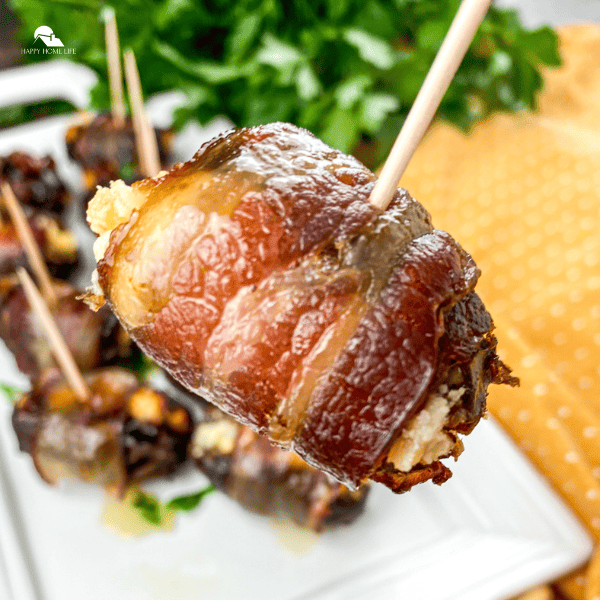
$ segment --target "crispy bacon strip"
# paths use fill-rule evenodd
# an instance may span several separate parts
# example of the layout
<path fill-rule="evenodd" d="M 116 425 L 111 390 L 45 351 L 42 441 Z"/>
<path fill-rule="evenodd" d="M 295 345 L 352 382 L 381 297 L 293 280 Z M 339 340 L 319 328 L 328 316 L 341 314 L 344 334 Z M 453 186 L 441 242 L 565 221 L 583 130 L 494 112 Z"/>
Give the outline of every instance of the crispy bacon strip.
<path fill-rule="evenodd" d="M 381 214 L 367 202 L 376 177 L 356 160 L 328 147 L 306 131 L 287 124 L 274 124 L 226 133 L 204 146 L 190 162 L 176 166 L 167 174 L 128 186 L 118 182 L 96 194 L 87 213 L 92 229 L 101 236 L 95 246 L 98 262 L 97 301 L 104 296 L 140 347 L 190 390 L 198 392 L 237 419 L 354 489 L 369 478 L 379 479 L 397 491 L 405 491 L 408 472 L 415 469 L 440 482 L 440 469 L 422 468 L 459 451 L 457 432 L 471 430 L 485 410 L 485 390 L 489 381 L 514 383 L 497 358 L 491 319 L 473 292 L 479 273 L 472 260 L 447 233 L 433 229 L 427 212 L 402 189 L 397 192 L 389 208 Z"/>

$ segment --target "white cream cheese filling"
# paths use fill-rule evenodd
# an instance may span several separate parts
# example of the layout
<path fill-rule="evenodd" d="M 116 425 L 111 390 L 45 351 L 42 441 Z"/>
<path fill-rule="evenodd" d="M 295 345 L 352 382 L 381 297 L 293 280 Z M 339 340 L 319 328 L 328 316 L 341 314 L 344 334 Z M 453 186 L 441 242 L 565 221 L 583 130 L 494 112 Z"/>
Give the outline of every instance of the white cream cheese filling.
<path fill-rule="evenodd" d="M 225 418 L 214 421 L 199 424 L 196 428 L 193 435 L 191 446 L 191 455 L 195 458 L 202 458 L 205 454 L 217 452 L 228 455 L 233 452 L 238 434 L 239 427 L 236 423 Z"/>
<path fill-rule="evenodd" d="M 447 433 L 442 430 L 447 423 L 450 410 L 459 400 L 466 391 L 464 387 L 454 390 L 448 390 L 447 385 L 442 385 L 438 391 L 430 396 L 424 408 L 412 419 L 391 448 L 387 458 L 399 471 L 408 472 L 418 463 L 429 464 L 449 454 L 455 445 L 455 440 Z"/>

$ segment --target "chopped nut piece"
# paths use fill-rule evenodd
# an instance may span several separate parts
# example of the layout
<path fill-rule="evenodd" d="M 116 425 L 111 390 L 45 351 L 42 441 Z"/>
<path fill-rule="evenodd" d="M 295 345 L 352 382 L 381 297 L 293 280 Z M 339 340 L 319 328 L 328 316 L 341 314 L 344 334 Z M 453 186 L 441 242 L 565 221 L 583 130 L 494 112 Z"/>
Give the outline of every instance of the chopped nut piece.
<path fill-rule="evenodd" d="M 153 390 L 146 388 L 141 388 L 131 395 L 128 401 L 128 411 L 131 416 L 140 421 L 151 423 L 155 425 L 161 425 L 164 421 L 166 409 L 165 402 L 162 396 Z"/>

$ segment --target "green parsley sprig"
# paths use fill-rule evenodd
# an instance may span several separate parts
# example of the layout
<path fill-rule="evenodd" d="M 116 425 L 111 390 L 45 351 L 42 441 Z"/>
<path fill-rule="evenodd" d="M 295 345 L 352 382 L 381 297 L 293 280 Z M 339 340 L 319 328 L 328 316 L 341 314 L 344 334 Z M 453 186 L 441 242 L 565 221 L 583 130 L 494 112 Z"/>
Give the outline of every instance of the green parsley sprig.
<path fill-rule="evenodd" d="M 140 490 L 137 494 L 133 503 L 134 508 L 144 520 L 153 525 L 159 527 L 163 524 L 166 515 L 170 513 L 185 512 L 191 512 L 199 506 L 204 497 L 218 489 L 212 483 L 199 491 L 191 494 L 179 496 L 164 504 L 153 495 Z"/>
<path fill-rule="evenodd" d="M 146 95 L 170 89 L 182 90 L 187 100 L 177 115 L 177 126 L 193 119 L 203 123 L 218 115 L 227 115 L 239 127 L 284 120 L 307 128 L 328 143 L 346 152 L 369 147 L 368 161 L 372 167 L 386 156 L 458 8 L 459 0 L 168 0 L 148 3 L 144 0 L 128 0 L 114 4 L 122 47 L 131 47 L 136 55 Z M 533 109 L 542 83 L 540 66 L 560 64 L 557 36 L 549 27 L 527 31 L 515 11 L 491 6 L 455 78 L 440 105 L 438 116 L 466 130 L 491 112 Z M 31 45 L 35 29 L 42 23 L 51 26 L 66 46 L 75 50 L 75 59 L 93 68 L 101 78 L 93 93 L 94 109 L 109 109 L 109 100 L 105 58 L 101 0 L 9 0 L 23 24 L 20 33 L 22 44 Z M 41 55 L 27 54 L 28 62 L 45 58 Z"/>

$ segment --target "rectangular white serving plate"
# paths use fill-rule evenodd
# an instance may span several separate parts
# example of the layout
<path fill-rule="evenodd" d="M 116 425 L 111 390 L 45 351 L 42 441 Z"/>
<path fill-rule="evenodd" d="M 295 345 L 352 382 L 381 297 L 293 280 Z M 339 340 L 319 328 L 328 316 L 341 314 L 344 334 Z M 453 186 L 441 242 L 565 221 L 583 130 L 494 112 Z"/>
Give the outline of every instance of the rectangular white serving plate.
<path fill-rule="evenodd" d="M 427 482 L 407 494 L 397 497 L 381 485 L 374 486 L 364 514 L 354 524 L 316 536 L 305 536 L 300 543 L 290 526 L 248 513 L 222 494 L 211 494 L 193 514 L 181 516 L 176 529 L 140 538 L 128 538 L 100 522 L 106 500 L 101 490 L 76 484 L 54 489 L 40 481 L 28 456 L 20 453 L 10 423 L 11 406 L 0 397 L 0 600 L 198 600 L 228 600 L 241 597 L 247 600 L 358 600 L 408 598 L 415 600 L 501 600 L 544 581 L 551 580 L 581 565 L 591 554 L 592 540 L 575 516 L 493 420 L 483 421 L 465 441 L 466 450 L 457 463 L 449 464 L 455 476 L 440 488 Z M 69 118 L 56 117 L 0 133 L 0 155 L 20 148 L 35 154 L 52 153 L 64 178 L 73 188 L 79 188 L 79 172 L 67 159 L 63 138 Z M 202 143 L 223 128 L 226 122 L 218 122 L 205 131 L 190 130 L 177 142 L 182 158 L 189 158 Z M 0 342 L 0 381 L 27 387 L 27 380 L 18 372 L 12 356 Z M 196 489 L 206 481 L 198 474 L 192 482 L 163 482 L 152 489 L 169 498 L 184 489 Z M 154 121 L 168 119 L 167 102 L 153 104 Z M 77 231 L 89 240 L 81 215 Z"/>

